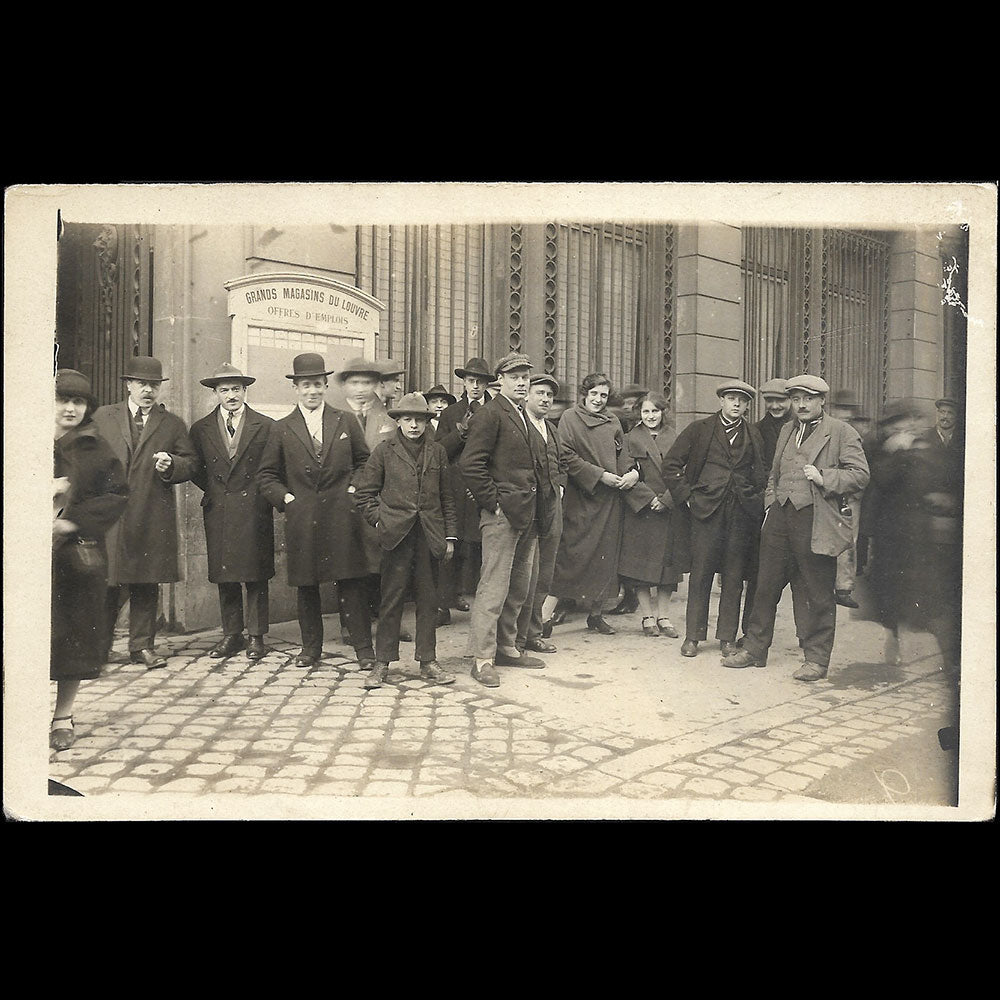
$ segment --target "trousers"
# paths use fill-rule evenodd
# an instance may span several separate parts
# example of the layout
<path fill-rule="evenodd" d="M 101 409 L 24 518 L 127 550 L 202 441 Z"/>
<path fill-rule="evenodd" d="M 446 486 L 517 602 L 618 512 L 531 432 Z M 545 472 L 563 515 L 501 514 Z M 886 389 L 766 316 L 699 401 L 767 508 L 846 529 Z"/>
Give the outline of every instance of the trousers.
<path fill-rule="evenodd" d="M 108 630 L 108 649 L 113 641 L 115 623 L 124 604 L 129 603 L 129 652 L 137 652 L 143 649 L 152 649 L 155 641 L 159 587 L 159 583 L 133 583 L 107 587 L 106 595 L 106 626 Z"/>
<path fill-rule="evenodd" d="M 374 659 L 374 653 L 371 631 L 371 620 L 364 577 L 336 581 L 342 617 L 348 628 L 351 643 L 359 659 Z M 317 658 L 321 657 L 324 633 L 319 585 L 297 587 L 297 609 L 302 641 L 302 653 Z"/>
<path fill-rule="evenodd" d="M 438 561 L 433 557 L 419 518 L 404 538 L 394 549 L 383 551 L 381 565 L 381 600 L 376 634 L 375 653 L 377 661 L 389 663 L 399 660 L 399 637 L 401 620 L 407 596 L 412 592 L 415 598 L 416 617 L 415 642 L 415 655 L 418 662 L 424 663 L 436 660 L 436 636 Z"/>
<path fill-rule="evenodd" d="M 543 534 L 539 534 L 536 549 L 537 568 L 532 569 L 535 580 L 534 585 L 529 588 L 532 596 L 531 601 L 526 601 L 518 617 L 516 647 L 523 650 L 528 639 L 541 638 L 543 624 L 542 615 L 542 607 L 549 594 L 554 574 L 559 545 L 562 533 L 562 502 L 557 492 L 555 499 L 555 513 L 549 530 Z"/>
<path fill-rule="evenodd" d="M 269 629 L 269 589 L 268 580 L 263 581 L 231 582 L 218 583 L 218 587 L 223 631 L 227 635 L 238 635 L 243 633 L 245 623 L 250 636 L 263 636 Z M 244 617 L 243 587 L 246 591 L 246 617 Z"/>

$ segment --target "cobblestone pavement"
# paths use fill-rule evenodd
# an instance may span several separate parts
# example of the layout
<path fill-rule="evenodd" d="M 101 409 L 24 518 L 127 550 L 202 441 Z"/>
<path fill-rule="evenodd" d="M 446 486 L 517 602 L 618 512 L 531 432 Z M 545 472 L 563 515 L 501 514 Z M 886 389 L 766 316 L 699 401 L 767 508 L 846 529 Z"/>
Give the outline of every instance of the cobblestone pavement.
<path fill-rule="evenodd" d="M 528 798 L 688 799 L 754 802 L 821 801 L 825 778 L 912 736 L 934 741 L 942 719 L 952 718 L 957 697 L 954 682 L 941 673 L 934 655 L 917 656 L 908 665 L 871 672 L 873 664 L 855 663 L 812 685 L 772 679 L 773 696 L 754 703 L 738 694 L 737 682 L 762 689 L 771 670 L 726 671 L 707 652 L 692 683 L 711 689 L 706 678 L 718 676 L 728 711 L 660 712 L 661 725 L 622 724 L 623 712 L 577 712 L 557 687 L 586 688 L 593 673 L 577 673 L 585 629 L 557 631 L 561 651 L 546 658 L 546 671 L 506 670 L 501 688 L 485 689 L 472 680 L 462 653 L 465 629 L 439 629 L 439 657 L 458 676 L 454 686 L 430 685 L 418 677 L 416 664 L 395 664 L 384 687 L 365 692 L 362 673 L 351 651 L 328 641 L 324 658 L 309 670 L 294 667 L 296 623 L 268 635 L 269 655 L 254 664 L 242 653 L 221 661 L 206 656 L 219 631 L 161 638 L 157 646 L 169 656 L 166 669 L 108 665 L 102 678 L 82 684 L 75 711 L 77 740 L 70 750 L 50 754 L 49 776 L 89 797 L 118 793 L 221 795 L 231 792 L 309 796 L 463 799 Z M 677 644 L 659 645 L 628 635 L 606 649 L 607 662 L 640 661 L 617 669 L 641 672 L 653 648 L 682 667 Z M 679 686 L 673 709 L 684 700 Z"/>

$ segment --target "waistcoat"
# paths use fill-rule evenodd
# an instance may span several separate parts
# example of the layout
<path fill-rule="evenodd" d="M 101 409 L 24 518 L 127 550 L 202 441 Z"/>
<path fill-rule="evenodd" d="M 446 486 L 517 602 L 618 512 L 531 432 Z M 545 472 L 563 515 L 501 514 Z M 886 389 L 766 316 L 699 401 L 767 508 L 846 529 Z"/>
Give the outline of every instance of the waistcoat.
<path fill-rule="evenodd" d="M 799 510 L 813 503 L 810 485 L 803 471 L 806 464 L 805 453 L 796 446 L 794 430 L 787 441 L 779 462 L 779 474 L 775 489 L 777 502 L 782 505 L 790 499 L 795 509 Z"/>

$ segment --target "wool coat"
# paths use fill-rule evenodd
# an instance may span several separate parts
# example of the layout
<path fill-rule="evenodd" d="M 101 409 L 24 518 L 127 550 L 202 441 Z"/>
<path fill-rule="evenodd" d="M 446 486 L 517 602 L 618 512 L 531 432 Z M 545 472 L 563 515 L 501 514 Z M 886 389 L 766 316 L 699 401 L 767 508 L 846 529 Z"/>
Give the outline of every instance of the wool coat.
<path fill-rule="evenodd" d="M 640 480 L 632 489 L 624 493 L 625 512 L 622 543 L 618 571 L 620 576 L 648 585 L 675 584 L 683 577 L 675 565 L 676 530 L 673 521 L 673 502 L 662 473 L 663 460 L 676 437 L 673 431 L 664 426 L 654 438 L 641 421 L 625 437 L 627 451 L 639 470 Z M 649 503 L 657 497 L 666 509 L 658 512 L 652 510 Z"/>
<path fill-rule="evenodd" d="M 461 475 L 480 508 L 492 514 L 499 505 L 514 531 L 522 531 L 530 526 L 536 516 L 538 486 L 535 469 L 535 454 L 530 442 L 527 426 L 513 403 L 501 394 L 476 412 L 469 426 L 467 439 L 458 464 Z"/>
<path fill-rule="evenodd" d="M 230 460 L 226 433 L 221 429 L 218 406 L 191 426 L 191 438 L 200 462 L 192 475 L 192 480 L 203 492 L 201 503 L 207 545 L 209 581 L 215 583 L 264 581 L 274 576 L 274 540 L 273 507 L 260 491 L 257 475 L 264 449 L 274 423 L 272 419 L 245 406 L 235 456 Z"/>
<path fill-rule="evenodd" d="M 110 529 L 106 537 L 109 585 L 137 583 L 166 583 L 179 581 L 176 484 L 189 481 L 198 465 L 198 458 L 184 422 L 159 404 L 151 408 L 134 454 L 131 439 L 132 420 L 127 401 L 98 408 L 93 417 L 94 428 L 109 444 L 126 471 L 129 497 L 123 517 Z M 173 458 L 171 469 L 161 474 L 156 470 L 153 454 L 167 451 Z"/>
<path fill-rule="evenodd" d="M 317 457 L 305 420 L 297 406 L 291 413 L 275 422 L 263 452 L 257 478 L 261 492 L 274 508 L 285 513 L 288 585 L 294 587 L 315 586 L 325 582 L 363 577 L 369 574 L 364 542 L 362 518 L 353 501 L 353 480 L 370 456 L 360 426 L 354 416 L 324 404 L 321 454 Z M 296 499 L 286 505 L 284 498 L 290 492 Z"/>
<path fill-rule="evenodd" d="M 107 654 L 105 618 L 106 566 L 102 564 L 89 571 L 82 570 L 72 556 L 80 541 L 96 543 L 96 549 L 106 559 L 105 536 L 109 528 L 120 518 L 126 507 L 128 491 L 123 467 L 109 445 L 88 422 L 68 432 L 55 442 L 54 475 L 70 479 L 70 492 L 61 503 L 61 517 L 77 526 L 74 534 L 54 537 L 52 564 L 51 637 L 50 679 L 93 679 L 99 676 Z"/>
<path fill-rule="evenodd" d="M 853 529 L 839 513 L 839 497 L 860 494 L 869 483 L 870 471 L 860 437 L 848 423 L 825 414 L 803 445 L 802 456 L 806 464 L 814 465 L 823 477 L 824 483 L 821 488 L 811 483 L 813 502 L 812 552 L 836 557 L 853 544 Z M 775 501 L 782 454 L 797 429 L 798 420 L 791 420 L 780 432 L 764 496 L 765 509 Z"/>
<path fill-rule="evenodd" d="M 449 488 L 455 503 L 458 538 L 463 541 L 479 544 L 481 540 L 479 524 L 479 505 L 469 491 L 458 465 L 468 437 L 458 428 L 469 409 L 468 393 L 463 392 L 462 396 L 443 411 L 439 419 L 435 440 L 445 448 L 449 463 L 448 474 Z M 493 398 L 487 392 L 481 402 L 485 405 Z"/>
<path fill-rule="evenodd" d="M 360 476 L 354 500 L 367 522 L 376 532 L 381 550 L 393 550 L 404 539 L 418 518 L 433 556 L 441 560 L 446 553 L 447 538 L 456 538 L 455 508 L 447 479 L 447 455 L 441 445 L 430 439 L 426 430 L 419 470 L 398 429 L 396 434 L 381 442 L 372 453 Z"/>
<path fill-rule="evenodd" d="M 618 569 L 623 519 L 622 491 L 600 482 L 605 471 L 622 476 L 635 466 L 624 444 L 624 436 L 618 417 L 606 413 L 594 414 L 579 405 L 562 413 L 558 426 L 561 444 L 565 452 L 568 477 L 563 503 L 563 531 L 550 593 L 558 597 L 592 602 L 615 595 L 618 589 Z"/>

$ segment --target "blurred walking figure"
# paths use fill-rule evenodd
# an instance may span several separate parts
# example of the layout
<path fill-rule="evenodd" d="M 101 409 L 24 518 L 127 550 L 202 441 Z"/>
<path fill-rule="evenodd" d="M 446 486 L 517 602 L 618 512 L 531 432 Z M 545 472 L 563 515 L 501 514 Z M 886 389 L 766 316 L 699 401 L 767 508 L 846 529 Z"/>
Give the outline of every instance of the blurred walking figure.
<path fill-rule="evenodd" d="M 128 493 L 123 467 L 107 442 L 97 434 L 91 416 L 96 406 L 89 381 L 78 370 L 62 369 L 55 374 L 54 482 L 50 678 L 58 683 L 49 743 L 54 751 L 69 749 L 75 738 L 73 708 L 81 680 L 98 678 L 107 657 L 109 630 L 105 623 L 107 571 L 105 534 L 124 512 Z"/>
<path fill-rule="evenodd" d="M 619 567 L 620 577 L 634 590 L 642 616 L 641 628 L 645 635 L 678 638 L 679 634 L 667 614 L 670 600 L 682 576 L 677 567 L 678 557 L 672 511 L 674 503 L 663 475 L 663 463 L 676 436 L 664 422 L 667 403 L 662 397 L 650 393 L 641 401 L 638 415 L 640 420 L 626 436 L 626 448 L 639 470 L 639 482 L 624 494 L 626 507 Z"/>

